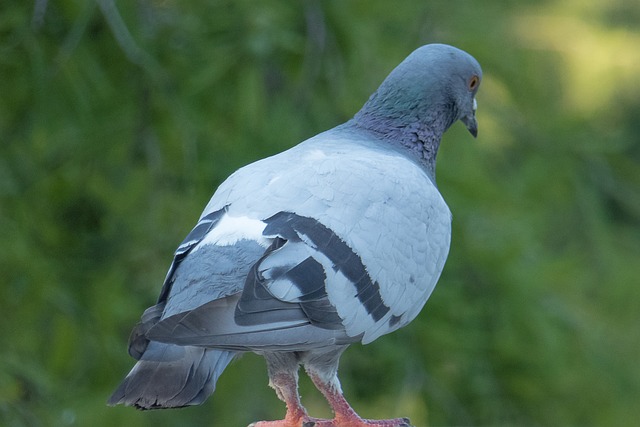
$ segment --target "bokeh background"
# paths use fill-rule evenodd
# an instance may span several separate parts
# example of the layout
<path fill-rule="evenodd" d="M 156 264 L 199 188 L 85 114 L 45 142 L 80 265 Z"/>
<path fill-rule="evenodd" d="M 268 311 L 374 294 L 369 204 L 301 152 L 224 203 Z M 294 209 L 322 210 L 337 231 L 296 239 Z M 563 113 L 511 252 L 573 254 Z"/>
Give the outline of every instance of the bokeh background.
<path fill-rule="evenodd" d="M 416 426 L 625 426 L 640 420 L 640 10 L 640 2 L 625 0 L 468 1 L 308 0 L 228 0 L 183 2 L 175 0 L 2 0 L 0 20 L 0 426 L 244 426 L 254 420 L 281 418 L 285 409 L 268 387 L 263 359 L 249 354 L 226 369 L 212 398 L 203 406 L 171 411 L 139 412 L 131 408 L 104 406 L 108 396 L 133 364 L 126 351 L 128 334 L 144 308 L 154 303 L 176 246 L 191 229 L 216 186 L 237 167 L 282 150 L 350 118 L 393 67 L 415 48 L 428 42 L 445 42 L 467 50 L 483 64 L 484 78 L 478 98 L 479 138 L 474 141 L 459 123 L 446 134 L 439 156 L 438 183 L 454 214 L 453 246 L 440 283 L 422 314 L 413 324 L 368 346 L 352 346 L 342 359 L 341 376 L 347 397 L 364 417 L 409 416 Z M 314 415 L 330 416 L 327 406 L 305 377 L 302 383 L 303 400 Z"/>

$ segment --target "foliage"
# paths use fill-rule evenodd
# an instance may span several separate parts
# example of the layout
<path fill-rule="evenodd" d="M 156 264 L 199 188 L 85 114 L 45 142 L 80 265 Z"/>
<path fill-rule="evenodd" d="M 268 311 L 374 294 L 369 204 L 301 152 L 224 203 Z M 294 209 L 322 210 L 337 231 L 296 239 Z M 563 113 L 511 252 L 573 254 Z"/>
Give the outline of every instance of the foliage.
<path fill-rule="evenodd" d="M 353 346 L 343 358 L 341 374 L 348 397 L 365 417 L 410 416 L 416 425 L 628 425 L 639 418 L 640 299 L 637 288 L 640 271 L 640 89 L 636 83 L 640 67 L 640 5 L 625 0 L 567 2 L 465 1 L 304 0 L 134 1 L 5 1 L 0 15 L 0 268 L 3 320 L 0 325 L 0 424 L 9 426 L 92 425 L 186 426 L 193 425 L 245 425 L 254 420 L 280 417 L 285 410 L 268 387 L 262 360 L 250 354 L 227 369 L 213 398 L 202 407 L 151 413 L 104 406 L 107 397 L 133 363 L 125 350 L 129 329 L 156 297 L 174 248 L 190 229 L 216 185 L 239 166 L 281 150 L 351 117 L 386 74 L 416 46 L 437 40 L 472 52 L 486 72 L 479 98 L 480 137 L 474 143 L 459 124 L 446 135 L 439 159 L 438 182 L 455 216 L 452 250 L 439 286 L 421 315 L 411 326 L 367 346 Z M 317 392 L 304 380 L 302 397 L 314 414 L 329 415 Z"/>

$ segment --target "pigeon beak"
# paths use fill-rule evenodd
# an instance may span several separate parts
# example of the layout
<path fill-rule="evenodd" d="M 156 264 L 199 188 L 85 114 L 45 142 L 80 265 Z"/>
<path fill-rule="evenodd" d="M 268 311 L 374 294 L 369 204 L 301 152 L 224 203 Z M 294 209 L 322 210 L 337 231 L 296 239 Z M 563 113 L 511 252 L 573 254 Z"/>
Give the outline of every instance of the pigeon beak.
<path fill-rule="evenodd" d="M 473 105 L 472 112 L 464 116 L 460 119 L 465 125 L 474 138 L 478 137 L 477 136 L 478 130 L 478 126 L 477 121 L 475 115 L 477 108 L 477 102 L 475 98 L 473 100 Z"/>

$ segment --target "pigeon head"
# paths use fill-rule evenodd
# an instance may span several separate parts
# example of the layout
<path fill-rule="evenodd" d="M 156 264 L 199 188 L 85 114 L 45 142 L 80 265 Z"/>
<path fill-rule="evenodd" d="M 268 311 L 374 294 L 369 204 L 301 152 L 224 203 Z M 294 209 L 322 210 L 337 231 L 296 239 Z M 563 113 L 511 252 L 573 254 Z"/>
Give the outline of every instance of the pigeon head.
<path fill-rule="evenodd" d="M 475 117 L 476 105 L 475 97 L 482 78 L 482 71 L 478 62 L 469 54 L 457 48 L 442 44 L 430 44 L 418 48 L 393 70 L 354 118 L 355 125 L 373 131 L 416 152 L 426 163 L 433 163 L 443 133 L 457 120 L 461 120 L 473 136 L 477 136 L 477 122 Z"/>

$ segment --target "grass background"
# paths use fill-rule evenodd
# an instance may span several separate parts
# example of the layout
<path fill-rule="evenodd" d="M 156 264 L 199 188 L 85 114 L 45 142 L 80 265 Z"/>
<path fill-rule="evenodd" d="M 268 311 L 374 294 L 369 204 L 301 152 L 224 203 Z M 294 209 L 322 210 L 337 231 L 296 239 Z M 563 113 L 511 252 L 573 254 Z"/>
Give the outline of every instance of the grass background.
<path fill-rule="evenodd" d="M 472 53 L 483 66 L 484 78 L 478 98 L 479 138 L 474 142 L 458 123 L 445 136 L 439 157 L 438 183 L 454 214 L 452 251 L 439 284 L 422 314 L 408 327 L 364 347 L 352 346 L 342 359 L 341 376 L 347 397 L 364 417 L 409 416 L 416 426 L 459 425 L 596 426 L 631 425 L 640 418 L 640 291 L 640 3 L 625 0 L 467 1 L 306 0 L 302 1 L 47 0 L 5 0 L 0 10 L 0 343 L 0 425 L 13 426 L 243 426 L 255 420 L 280 418 L 285 409 L 268 387 L 263 359 L 249 354 L 226 370 L 213 397 L 202 407 L 150 413 L 105 406 L 105 400 L 134 362 L 126 354 L 127 335 L 144 308 L 154 303 L 174 249 L 191 228 L 217 185 L 239 166 L 282 150 L 350 118 L 393 67 L 415 48 L 430 41 L 452 44 Z M 303 400 L 314 415 L 329 416 L 328 407 L 306 379 L 302 383 Z"/>

